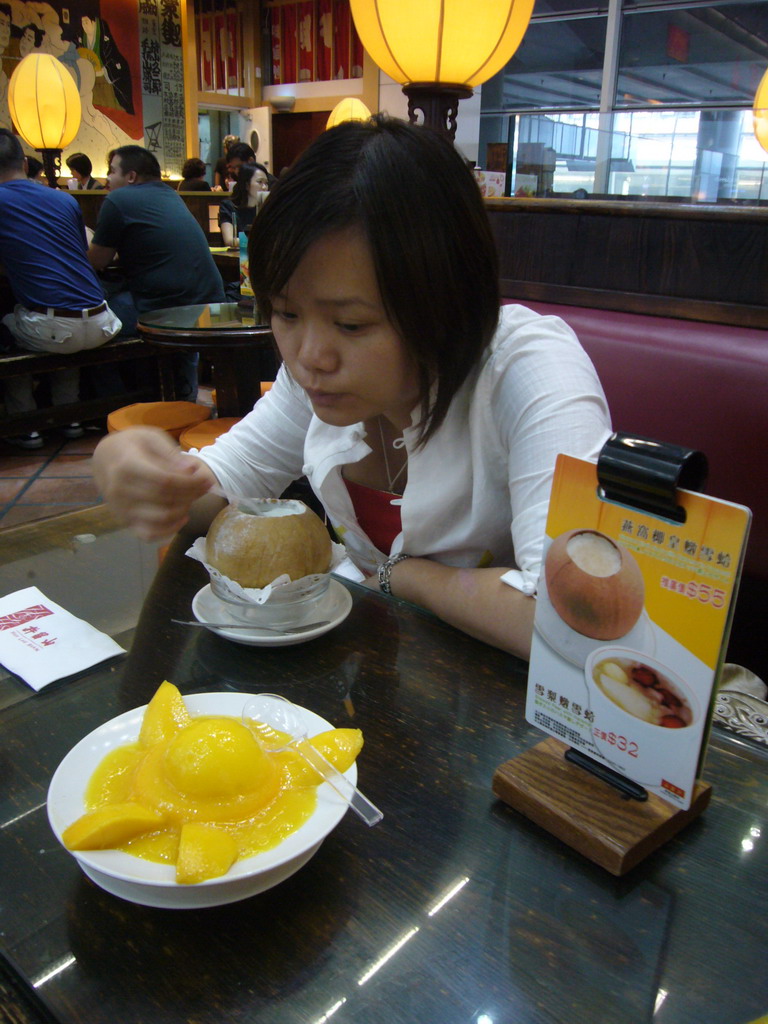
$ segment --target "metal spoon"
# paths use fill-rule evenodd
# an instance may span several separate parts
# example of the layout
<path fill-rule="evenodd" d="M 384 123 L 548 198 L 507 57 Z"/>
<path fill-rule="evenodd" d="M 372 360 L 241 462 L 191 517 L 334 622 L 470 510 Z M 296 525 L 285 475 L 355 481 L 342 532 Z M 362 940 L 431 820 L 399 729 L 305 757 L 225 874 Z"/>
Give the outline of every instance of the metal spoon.
<path fill-rule="evenodd" d="M 253 631 L 265 631 L 285 635 L 300 634 L 329 624 L 331 620 L 321 620 L 294 627 L 274 627 L 258 624 L 219 623 L 204 621 L 171 619 L 172 623 L 213 630 L 220 629 L 230 630 L 235 629 L 241 629 Z"/>

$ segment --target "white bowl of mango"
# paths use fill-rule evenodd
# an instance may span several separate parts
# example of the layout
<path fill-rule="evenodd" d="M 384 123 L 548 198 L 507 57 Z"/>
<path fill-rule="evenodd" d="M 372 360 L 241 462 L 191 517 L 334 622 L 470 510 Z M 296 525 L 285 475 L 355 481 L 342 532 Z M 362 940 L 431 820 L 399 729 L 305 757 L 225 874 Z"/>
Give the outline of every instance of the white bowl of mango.
<path fill-rule="evenodd" d="M 66 755 L 52 778 L 47 799 L 48 819 L 58 840 L 71 852 L 88 878 L 110 893 L 147 907 L 200 908 L 235 902 L 271 888 L 303 867 L 343 817 L 349 805 L 293 750 L 274 752 L 262 742 L 263 732 L 243 724 L 242 711 L 253 694 L 226 692 L 196 694 L 183 697 L 175 686 L 164 681 L 149 704 L 120 715 L 91 732 Z M 296 708 L 311 743 L 355 785 L 357 780 L 356 757 L 362 746 L 362 734 L 357 729 L 336 729 L 308 709 Z M 274 703 L 278 722 L 280 699 L 264 697 L 263 720 L 271 727 L 269 707 Z"/>

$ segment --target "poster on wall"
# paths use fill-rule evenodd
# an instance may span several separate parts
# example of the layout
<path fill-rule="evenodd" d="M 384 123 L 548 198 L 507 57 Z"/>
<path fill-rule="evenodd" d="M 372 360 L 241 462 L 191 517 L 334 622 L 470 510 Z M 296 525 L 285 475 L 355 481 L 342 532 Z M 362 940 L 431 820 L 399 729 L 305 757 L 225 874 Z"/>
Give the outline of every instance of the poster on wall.
<path fill-rule="evenodd" d="M 142 93 L 144 145 L 158 158 L 163 175 L 178 175 L 185 160 L 186 142 L 180 0 L 139 0 L 139 44 L 141 56 L 141 89 Z"/>
<path fill-rule="evenodd" d="M 180 171 L 185 149 L 184 95 L 182 70 L 180 0 L 140 0 L 127 4 L 118 0 L 79 0 L 49 3 L 38 0 L 0 0 L 0 126 L 13 128 L 8 103 L 8 82 L 20 59 L 34 52 L 53 54 L 66 67 L 78 87 L 82 109 L 81 127 L 73 143 L 64 151 L 63 159 L 74 152 L 84 152 L 92 160 L 94 176 L 106 176 L 108 151 L 123 145 L 139 143 L 154 151 L 164 171 Z"/>

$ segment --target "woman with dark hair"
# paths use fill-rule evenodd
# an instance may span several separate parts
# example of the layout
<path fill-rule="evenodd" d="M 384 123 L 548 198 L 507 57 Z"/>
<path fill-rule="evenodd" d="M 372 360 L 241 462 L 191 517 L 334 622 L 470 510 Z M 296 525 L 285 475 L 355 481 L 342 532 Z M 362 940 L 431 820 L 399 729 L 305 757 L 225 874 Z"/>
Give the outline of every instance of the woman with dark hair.
<path fill-rule="evenodd" d="M 47 185 L 47 180 L 44 174 L 44 166 L 40 161 L 33 157 L 27 157 L 26 175 L 28 178 L 37 182 L 42 185 Z"/>
<path fill-rule="evenodd" d="M 211 186 L 205 179 L 206 167 L 205 163 L 199 158 L 189 158 L 184 164 L 182 168 L 182 178 L 178 185 L 177 190 L 181 192 L 194 191 L 211 191 Z"/>
<path fill-rule="evenodd" d="M 96 479 L 115 512 L 145 538 L 159 538 L 184 525 L 194 502 L 216 486 L 240 494 L 275 497 L 304 472 L 352 560 L 371 586 L 422 605 L 459 629 L 525 658 L 529 654 L 550 487 L 557 453 L 594 458 L 611 432 L 607 407 L 595 371 L 567 324 L 516 305 L 499 308 L 497 256 L 479 189 L 464 160 L 446 140 L 424 128 L 378 116 L 367 122 L 347 122 L 322 134 L 278 181 L 250 231 L 250 277 L 260 309 L 269 316 L 283 363 L 273 387 L 235 427 L 197 455 L 180 455 L 162 430 L 124 431 L 102 440 L 95 454 Z"/>
<path fill-rule="evenodd" d="M 223 243 L 228 246 L 236 245 L 240 232 L 248 233 L 256 216 L 268 194 L 269 176 L 266 168 L 259 163 L 241 165 L 238 171 L 237 179 L 232 192 L 232 200 L 225 200 L 220 204 L 219 221 Z"/>
<path fill-rule="evenodd" d="M 66 160 L 67 167 L 68 167 L 78 190 L 103 190 L 104 186 L 92 176 L 92 163 L 89 157 L 83 153 L 76 153 L 69 156 Z"/>

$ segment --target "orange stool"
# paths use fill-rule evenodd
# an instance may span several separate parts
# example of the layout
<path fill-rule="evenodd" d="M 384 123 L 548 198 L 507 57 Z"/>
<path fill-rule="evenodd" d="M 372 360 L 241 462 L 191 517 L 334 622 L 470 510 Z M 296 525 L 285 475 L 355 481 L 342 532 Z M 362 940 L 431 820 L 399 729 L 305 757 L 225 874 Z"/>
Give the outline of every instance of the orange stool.
<path fill-rule="evenodd" d="M 193 449 L 199 449 L 211 444 L 221 435 L 225 433 L 235 424 L 239 422 L 239 418 L 218 418 L 207 420 L 201 423 L 185 428 L 179 436 L 179 443 L 182 450 L 187 451 Z"/>
<path fill-rule="evenodd" d="M 209 418 L 212 411 L 210 407 L 190 402 L 176 401 L 157 401 L 159 402 L 138 403 L 120 408 L 109 414 L 107 420 L 108 433 L 117 432 L 133 426 L 147 425 L 161 428 L 177 439 L 185 429 L 201 423 Z"/>

